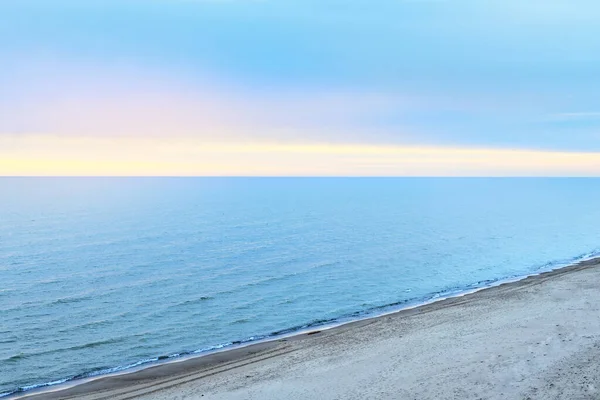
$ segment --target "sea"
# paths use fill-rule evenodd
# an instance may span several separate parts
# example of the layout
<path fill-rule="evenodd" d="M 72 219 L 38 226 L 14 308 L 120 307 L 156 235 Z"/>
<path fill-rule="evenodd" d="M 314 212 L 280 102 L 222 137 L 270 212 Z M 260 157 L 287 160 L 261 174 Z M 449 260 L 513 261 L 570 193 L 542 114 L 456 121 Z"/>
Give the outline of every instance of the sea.
<path fill-rule="evenodd" d="M 0 178 L 0 394 L 7 395 L 171 360 L 371 316 L 564 266 L 576 261 L 600 255 L 600 179 L 482 178 Z"/>

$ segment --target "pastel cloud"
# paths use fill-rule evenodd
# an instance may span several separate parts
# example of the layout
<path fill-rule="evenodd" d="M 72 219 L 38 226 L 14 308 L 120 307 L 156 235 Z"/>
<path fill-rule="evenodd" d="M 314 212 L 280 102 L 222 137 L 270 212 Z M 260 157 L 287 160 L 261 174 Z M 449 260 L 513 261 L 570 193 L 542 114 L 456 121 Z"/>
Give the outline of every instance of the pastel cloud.
<path fill-rule="evenodd" d="M 559 113 L 552 115 L 553 118 L 560 119 L 600 119 L 600 111 L 595 112 L 593 111 L 581 111 L 577 112 L 567 112 Z"/>
<path fill-rule="evenodd" d="M 309 176 L 314 175 L 337 176 L 423 176 L 542 176 L 565 175 L 588 176 L 600 174 L 600 158 L 597 153 L 536 151 L 501 149 L 436 147 L 426 146 L 394 146 L 327 144 L 319 143 L 291 144 L 244 142 L 209 143 L 193 137 L 88 137 L 19 135 L 21 136 L 0 136 L 0 175 L 101 175 L 252 176 Z"/>
<path fill-rule="evenodd" d="M 44 134 L 82 136 L 189 136 L 210 141 L 243 139 L 291 141 L 315 140 L 336 141 L 365 141 L 367 128 L 372 140 L 387 133 L 368 124 L 389 113 L 403 113 L 430 106 L 426 99 L 363 91 L 307 90 L 259 90 L 229 83 L 211 75 L 185 79 L 164 75 L 149 68 L 126 65 L 91 65 L 83 63 L 52 63 L 36 60 L 31 69 L 16 74 L 11 84 L 19 90 L 3 107 L 5 115 L 0 122 L 0 134 Z M 396 138 L 410 139 L 406 133 L 395 126 Z"/>

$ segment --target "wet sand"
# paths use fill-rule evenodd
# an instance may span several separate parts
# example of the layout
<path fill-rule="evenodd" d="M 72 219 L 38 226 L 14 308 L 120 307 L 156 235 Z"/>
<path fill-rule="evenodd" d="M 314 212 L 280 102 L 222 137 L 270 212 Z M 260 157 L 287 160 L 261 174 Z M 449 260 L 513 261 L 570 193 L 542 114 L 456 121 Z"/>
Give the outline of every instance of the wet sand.
<path fill-rule="evenodd" d="M 152 400 L 177 399 L 454 399 L 600 399 L 600 257 L 537 276 L 384 316 L 350 323 L 334 328 L 157 366 L 122 375 L 104 377 L 66 389 L 52 392 L 32 393 L 22 397 L 29 399 L 63 399 L 110 400 L 141 399 Z"/>

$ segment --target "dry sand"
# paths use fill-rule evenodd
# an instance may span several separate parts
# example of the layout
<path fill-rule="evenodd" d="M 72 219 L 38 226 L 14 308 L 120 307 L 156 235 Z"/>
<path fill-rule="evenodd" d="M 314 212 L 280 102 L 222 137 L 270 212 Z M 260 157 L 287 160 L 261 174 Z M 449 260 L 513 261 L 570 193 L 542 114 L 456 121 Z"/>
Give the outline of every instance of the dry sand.
<path fill-rule="evenodd" d="M 352 323 L 325 331 L 251 346 L 222 353 L 154 367 L 128 374 L 103 378 L 62 391 L 25 396 L 37 399 L 143 399 L 150 400 L 173 399 L 286 399 L 600 399 L 600 258 L 553 272 L 389 315 Z"/>

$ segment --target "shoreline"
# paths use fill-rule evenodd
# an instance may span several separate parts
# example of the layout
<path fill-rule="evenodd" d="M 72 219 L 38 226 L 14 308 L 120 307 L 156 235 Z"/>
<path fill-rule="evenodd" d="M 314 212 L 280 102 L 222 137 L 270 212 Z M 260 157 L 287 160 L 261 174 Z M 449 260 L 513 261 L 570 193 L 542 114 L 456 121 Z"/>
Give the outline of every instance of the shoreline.
<path fill-rule="evenodd" d="M 136 387 L 135 391 L 153 392 L 184 383 L 190 380 L 196 380 L 291 353 L 297 350 L 295 345 L 299 343 L 306 346 L 314 345 L 320 338 L 331 337 L 370 325 L 385 319 L 399 319 L 441 310 L 474 301 L 481 297 L 488 297 L 510 290 L 517 290 L 585 270 L 600 266 L 600 257 L 592 257 L 575 263 L 529 275 L 496 281 L 487 286 L 479 287 L 412 305 L 374 315 L 367 315 L 359 319 L 313 327 L 233 347 L 228 347 L 211 352 L 196 354 L 145 365 L 140 368 L 128 369 L 116 373 L 75 380 L 61 384 L 10 394 L 2 399 L 34 399 L 83 398 L 92 394 L 94 399 L 102 399 L 105 392 L 109 398 L 115 397 L 115 392 L 129 393 L 128 398 L 138 396 L 130 391 L 132 384 Z"/>

